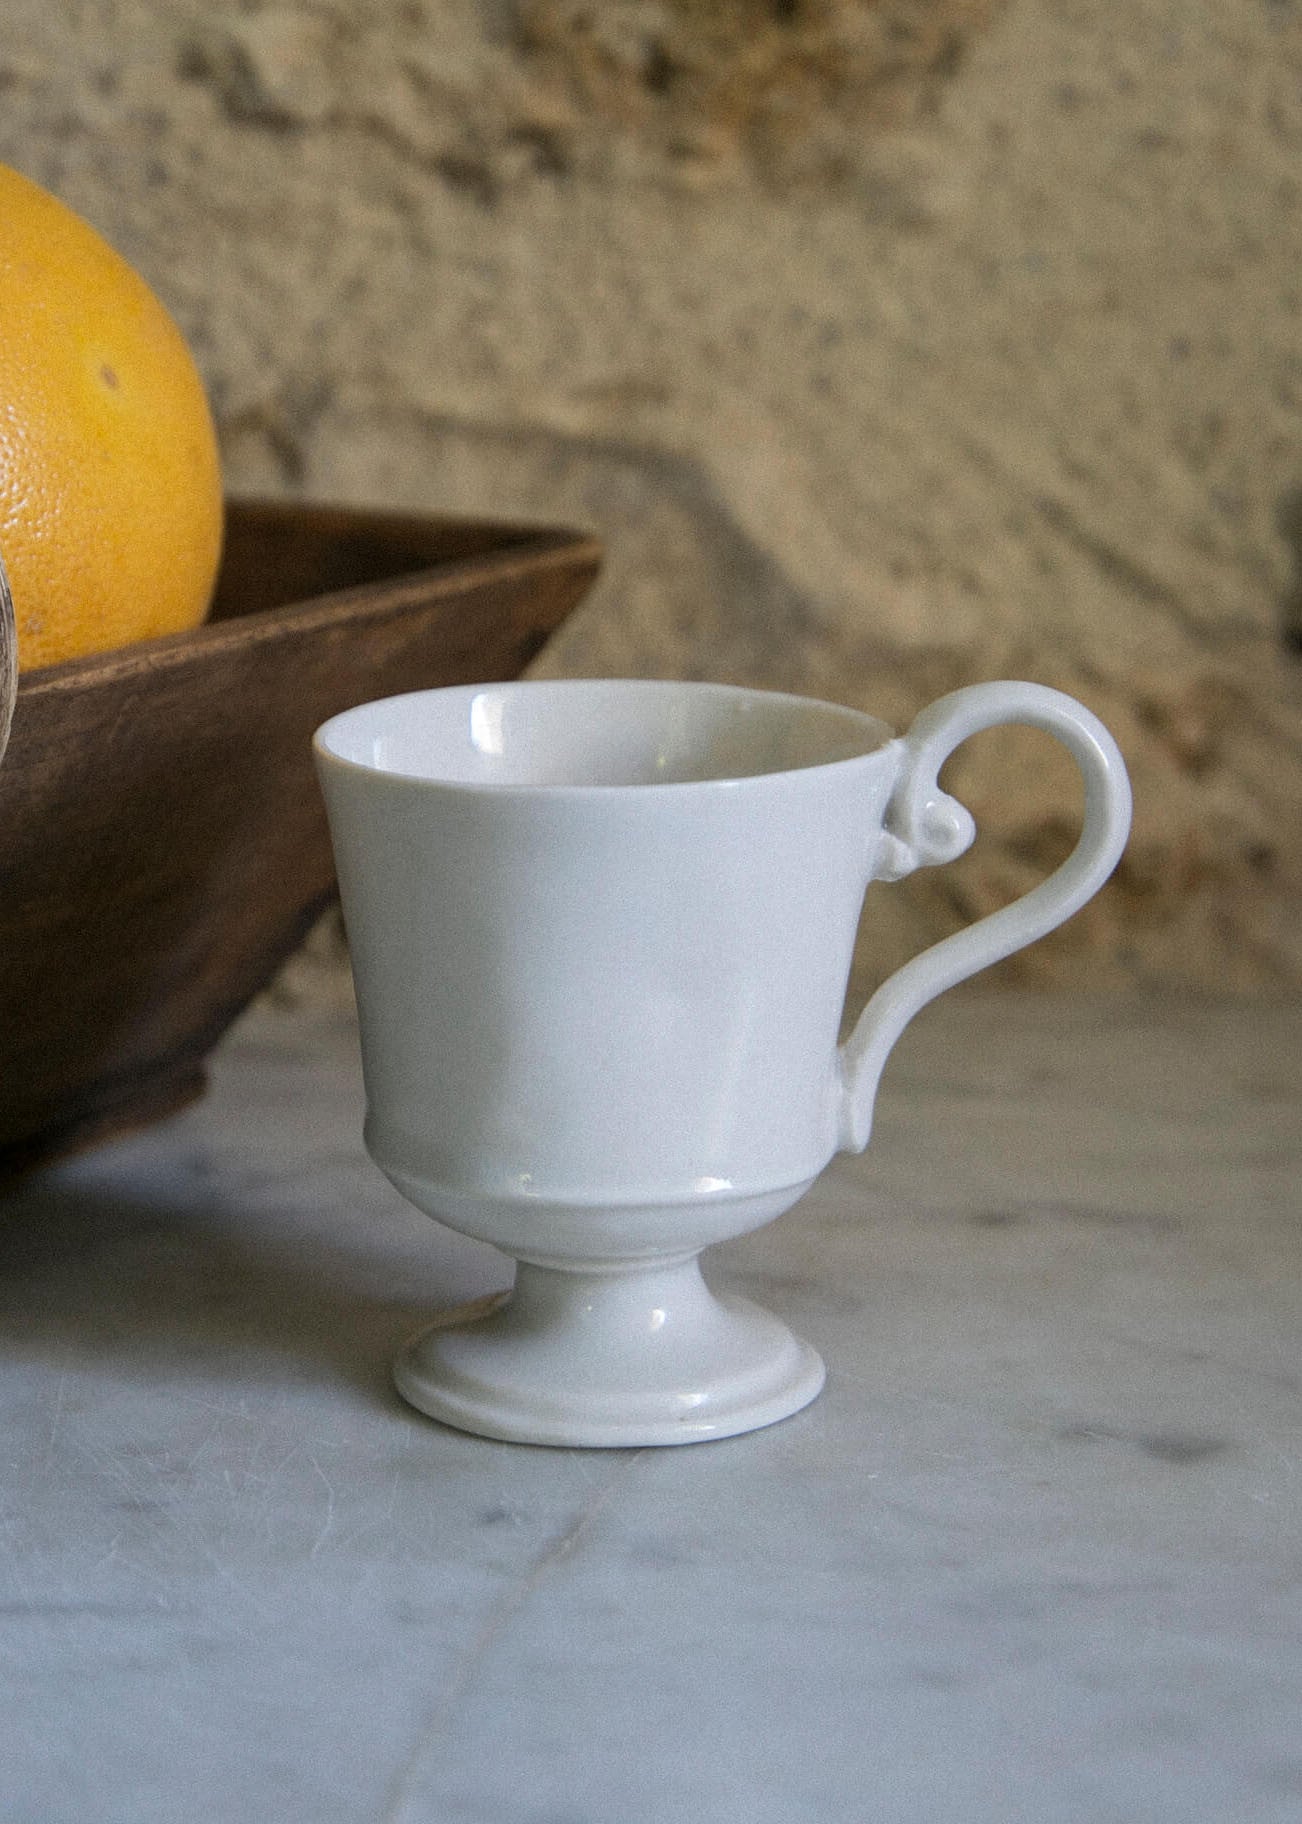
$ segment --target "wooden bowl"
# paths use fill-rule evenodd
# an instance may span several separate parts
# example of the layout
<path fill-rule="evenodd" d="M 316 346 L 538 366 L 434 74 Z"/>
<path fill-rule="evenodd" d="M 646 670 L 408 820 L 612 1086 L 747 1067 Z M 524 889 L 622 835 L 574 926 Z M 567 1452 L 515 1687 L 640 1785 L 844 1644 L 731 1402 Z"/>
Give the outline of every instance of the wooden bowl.
<path fill-rule="evenodd" d="M 328 834 L 309 749 L 313 729 L 338 710 L 403 690 L 516 676 L 581 598 L 600 564 L 596 543 L 574 532 L 273 503 L 231 501 L 214 614 L 200 630 L 21 675 L 9 746 L 0 770 L 0 1176 L 171 1112 L 203 1088 L 203 1060 L 225 1029 L 295 949 L 336 890 Z"/>

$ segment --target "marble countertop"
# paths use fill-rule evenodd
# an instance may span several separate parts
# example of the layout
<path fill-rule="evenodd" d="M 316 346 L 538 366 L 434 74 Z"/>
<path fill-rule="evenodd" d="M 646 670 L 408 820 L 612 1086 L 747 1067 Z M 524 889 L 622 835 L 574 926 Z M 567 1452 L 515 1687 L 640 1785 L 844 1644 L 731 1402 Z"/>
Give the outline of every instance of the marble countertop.
<path fill-rule="evenodd" d="M 706 1257 L 712 1283 L 751 1291 L 813 1341 L 830 1366 L 826 1392 L 806 1413 L 752 1436 L 671 1451 L 569 1452 L 496 1444 L 448 1431 L 406 1409 L 389 1389 L 388 1358 L 435 1309 L 505 1283 L 501 1258 L 418 1217 L 364 1157 L 356 1034 L 347 1017 L 257 1011 L 220 1050 L 210 1096 L 177 1120 L 32 1179 L 0 1209 L 0 1426 L 4 1471 L 0 1566 L 0 1817 L 10 1824 L 1058 1824 L 1294 1824 L 1302 1814 L 1302 1142 L 1299 1005 L 1073 1001 L 953 996 L 919 1018 L 889 1064 L 870 1153 L 836 1161 L 803 1204 L 768 1229 Z"/>

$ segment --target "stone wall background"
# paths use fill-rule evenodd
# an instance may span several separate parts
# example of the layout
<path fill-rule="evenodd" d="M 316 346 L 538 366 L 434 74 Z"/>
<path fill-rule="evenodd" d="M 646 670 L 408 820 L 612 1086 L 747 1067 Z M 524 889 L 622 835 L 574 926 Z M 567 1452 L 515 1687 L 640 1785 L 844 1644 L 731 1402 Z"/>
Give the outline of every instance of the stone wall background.
<path fill-rule="evenodd" d="M 1004 978 L 1080 986 L 1297 985 L 1302 975 L 1302 6 L 1279 0 L 685 0 L 243 0 L 8 0 L 0 27 L 0 154 L 78 207 L 150 278 L 188 334 L 212 390 L 230 489 L 579 522 L 597 528 L 610 551 L 603 583 L 537 667 L 544 672 L 711 676 L 812 692 L 867 706 L 900 725 L 940 690 L 985 677 L 1024 675 L 1073 691 L 1109 721 L 1134 769 L 1136 834 L 1114 883 L 1074 924 L 1003 968 Z M 1033 883 L 1072 841 L 1077 798 L 1070 768 L 1041 737 L 1016 733 L 973 740 L 946 774 L 983 826 L 967 859 L 876 894 L 864 919 L 866 975 Z"/>

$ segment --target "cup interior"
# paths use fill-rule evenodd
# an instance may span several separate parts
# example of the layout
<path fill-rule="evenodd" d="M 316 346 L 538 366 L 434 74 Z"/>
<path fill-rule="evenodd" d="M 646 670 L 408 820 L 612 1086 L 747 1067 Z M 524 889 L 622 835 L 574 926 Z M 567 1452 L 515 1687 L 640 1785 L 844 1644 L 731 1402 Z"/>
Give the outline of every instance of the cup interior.
<path fill-rule="evenodd" d="M 722 685 L 631 680 L 525 681 L 427 691 L 367 703 L 335 717 L 317 732 L 317 746 L 324 754 L 365 769 L 419 780 L 481 786 L 596 788 L 684 784 L 752 777 L 836 763 L 874 751 L 892 737 L 888 727 L 862 712 L 812 699 Z"/>

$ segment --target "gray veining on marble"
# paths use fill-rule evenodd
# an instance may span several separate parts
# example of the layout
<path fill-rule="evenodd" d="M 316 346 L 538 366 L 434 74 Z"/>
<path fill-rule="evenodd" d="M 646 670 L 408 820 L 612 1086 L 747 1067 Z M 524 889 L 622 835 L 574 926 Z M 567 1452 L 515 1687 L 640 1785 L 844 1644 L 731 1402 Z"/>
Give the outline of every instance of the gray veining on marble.
<path fill-rule="evenodd" d="M 363 1156 L 356 1040 L 349 1024 L 259 1011 L 221 1051 L 211 1096 L 176 1121 L 32 1180 L 0 1209 L 0 1681 L 0 1816 L 9 1824 L 836 1824 L 1294 1824 L 1302 1814 L 1302 1418 L 1301 1007 L 1042 1000 L 954 996 L 922 1017 L 891 1060 L 870 1154 L 836 1162 L 802 1205 L 768 1230 L 714 1253 L 711 1276 L 773 1305 L 827 1356 L 830 1383 L 813 1408 L 769 1432 L 677 1451 L 570 1454 L 460 1437 L 408 1412 L 388 1389 L 387 1358 L 432 1309 L 503 1283 L 503 1263 L 411 1211 Z"/>

